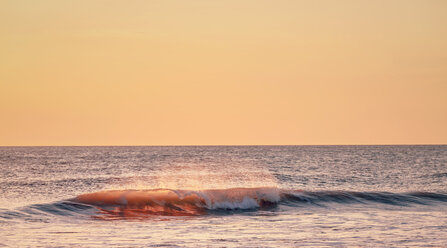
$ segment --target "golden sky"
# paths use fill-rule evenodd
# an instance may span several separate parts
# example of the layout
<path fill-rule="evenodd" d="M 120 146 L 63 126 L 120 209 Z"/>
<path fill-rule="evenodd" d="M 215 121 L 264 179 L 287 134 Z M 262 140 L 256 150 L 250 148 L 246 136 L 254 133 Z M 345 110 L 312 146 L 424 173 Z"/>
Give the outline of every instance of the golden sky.
<path fill-rule="evenodd" d="M 447 0 L 329 0 L 325 1 L 271 0 L 226 0 L 222 1 L 198 0 L 100 0 L 2 0 L 0 4 L 0 145 L 231 145 L 370 144 L 447 144 Z"/>

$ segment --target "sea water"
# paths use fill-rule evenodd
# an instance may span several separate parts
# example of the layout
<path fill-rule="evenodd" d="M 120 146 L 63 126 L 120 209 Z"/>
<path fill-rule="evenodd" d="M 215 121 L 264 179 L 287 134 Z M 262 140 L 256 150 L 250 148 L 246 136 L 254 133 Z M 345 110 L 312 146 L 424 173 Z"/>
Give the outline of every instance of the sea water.
<path fill-rule="evenodd" d="M 447 247 L 447 146 L 428 146 L 236 146 L 96 147 L 0 147 L 0 247 L 246 247 L 325 247 L 329 246 L 394 247 Z"/>

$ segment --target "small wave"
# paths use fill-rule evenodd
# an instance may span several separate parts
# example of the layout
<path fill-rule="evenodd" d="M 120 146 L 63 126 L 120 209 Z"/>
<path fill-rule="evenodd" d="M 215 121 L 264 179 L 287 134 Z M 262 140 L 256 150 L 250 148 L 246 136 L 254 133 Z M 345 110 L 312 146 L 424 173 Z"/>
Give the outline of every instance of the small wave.
<path fill-rule="evenodd" d="M 114 190 L 83 194 L 68 200 L 46 204 L 36 204 L 14 210 L 0 210 L 0 219 L 7 220 L 19 218 L 26 219 L 38 216 L 76 216 L 81 215 L 105 220 L 136 218 L 147 218 L 155 216 L 194 216 L 210 214 L 234 213 L 246 211 L 271 210 L 283 205 L 297 208 L 309 206 L 325 207 L 331 204 L 341 204 L 347 206 L 354 204 L 361 204 L 374 207 L 378 204 L 401 206 L 420 205 L 435 205 L 441 203 L 447 203 L 447 194 L 442 193 L 422 192 L 397 193 L 383 192 L 326 191 L 281 190 L 277 188 L 234 188 L 230 189 L 195 190 L 176 190 L 164 189 L 142 190 Z"/>

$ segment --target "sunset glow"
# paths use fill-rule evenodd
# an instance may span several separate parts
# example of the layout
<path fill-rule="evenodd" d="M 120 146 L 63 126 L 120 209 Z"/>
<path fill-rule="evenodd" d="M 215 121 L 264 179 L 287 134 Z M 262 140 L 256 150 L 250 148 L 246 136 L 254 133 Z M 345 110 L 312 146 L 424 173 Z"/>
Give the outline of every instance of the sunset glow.
<path fill-rule="evenodd" d="M 252 0 L 240 1 L 74 1 L 42 0 L 38 1 L 1 1 L 0 8 L 0 145 L 198 145 L 403 144 L 445 144 L 447 140 L 447 1 L 256 1 Z"/>

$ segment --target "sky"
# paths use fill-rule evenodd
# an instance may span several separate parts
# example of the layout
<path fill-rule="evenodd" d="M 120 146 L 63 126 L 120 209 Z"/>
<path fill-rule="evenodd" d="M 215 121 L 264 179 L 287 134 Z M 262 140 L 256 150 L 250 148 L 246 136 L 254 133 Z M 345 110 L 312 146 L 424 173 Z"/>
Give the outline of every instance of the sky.
<path fill-rule="evenodd" d="M 360 144 L 447 144 L 447 0 L 308 0 L 229 0 L 221 1 L 199 0 L 38 0 L 1 0 L 0 5 L 0 146 L 53 145 L 315 145 Z"/>

